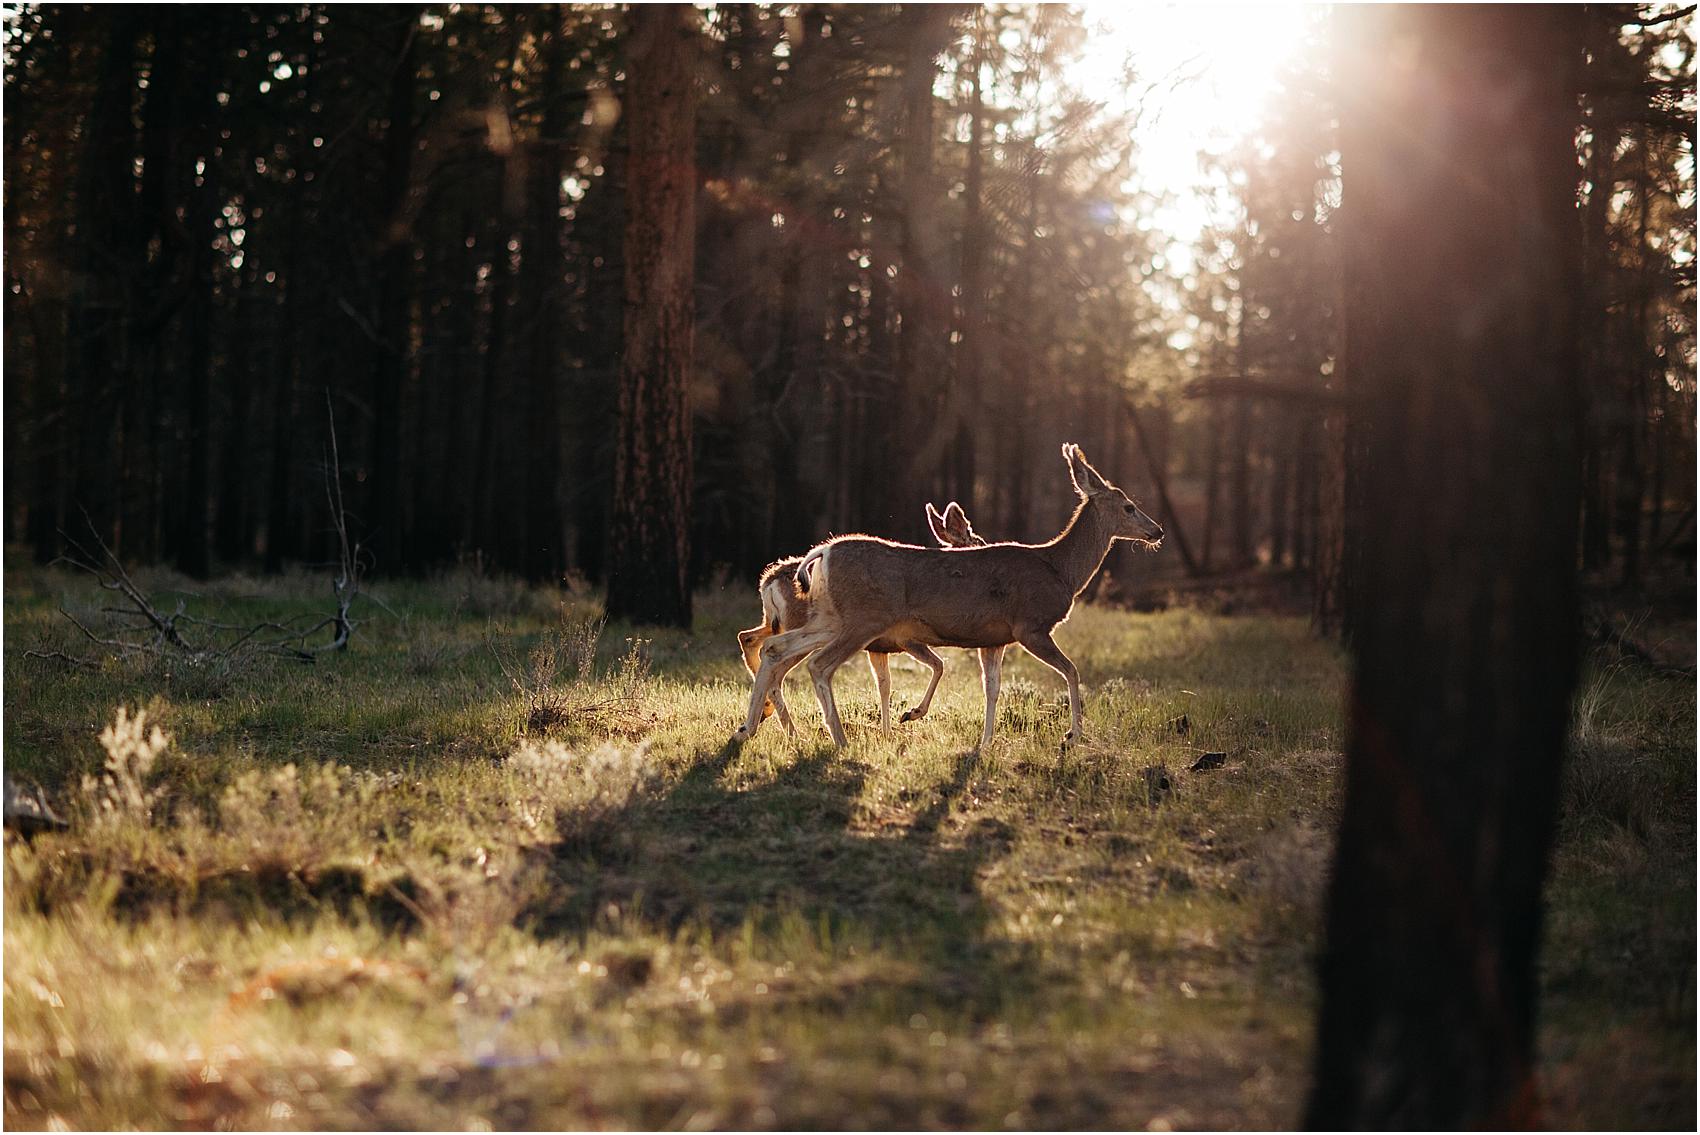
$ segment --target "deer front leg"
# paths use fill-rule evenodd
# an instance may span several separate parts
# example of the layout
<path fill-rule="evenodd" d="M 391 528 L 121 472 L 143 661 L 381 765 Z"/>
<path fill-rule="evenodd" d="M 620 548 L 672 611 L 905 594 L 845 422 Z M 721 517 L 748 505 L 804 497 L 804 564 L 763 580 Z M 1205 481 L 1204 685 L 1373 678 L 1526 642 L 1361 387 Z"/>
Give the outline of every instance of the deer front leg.
<path fill-rule="evenodd" d="M 873 636 L 866 635 L 855 637 L 842 635 L 820 649 L 809 662 L 809 667 L 826 726 L 836 746 L 842 749 L 847 743 L 835 702 L 831 682 L 836 670 Z"/>
<path fill-rule="evenodd" d="M 930 668 L 932 675 L 925 694 L 918 705 L 904 713 L 900 719 L 904 723 L 920 719 L 928 713 L 931 701 L 943 675 L 945 667 L 942 659 L 928 646 L 918 643 L 908 643 L 904 645 L 905 652 Z"/>
<path fill-rule="evenodd" d="M 890 724 L 890 696 L 891 690 L 889 668 L 889 654 L 872 651 L 867 651 L 867 659 L 874 678 L 878 695 L 880 716 L 880 724 L 882 732 L 889 732 Z"/>
<path fill-rule="evenodd" d="M 759 651 L 761 644 L 774 633 L 765 622 L 757 626 L 739 631 L 737 637 L 744 662 L 753 680 L 757 675 L 759 668 Z M 763 713 L 764 719 L 777 709 L 782 713 L 781 719 L 790 731 L 790 726 L 781 701 L 777 703 L 771 700 L 764 704 Z"/>
<path fill-rule="evenodd" d="M 979 655 L 985 699 L 985 719 L 979 747 L 982 752 L 989 747 L 994 733 L 1001 677 L 1001 668 L 1005 647 L 980 648 Z"/>
<path fill-rule="evenodd" d="M 829 628 L 804 628 L 773 636 L 760 649 L 761 662 L 757 675 L 746 720 L 733 736 L 733 742 L 741 742 L 753 737 L 764 717 L 763 708 L 788 671 L 809 654 L 832 639 L 833 633 Z"/>
<path fill-rule="evenodd" d="M 1049 630 L 1030 635 L 1019 640 L 1021 645 L 1038 660 L 1053 669 L 1066 680 L 1069 693 L 1071 716 L 1071 725 L 1060 746 L 1065 750 L 1083 737 L 1083 709 L 1077 670 L 1075 666 L 1052 640 Z"/>

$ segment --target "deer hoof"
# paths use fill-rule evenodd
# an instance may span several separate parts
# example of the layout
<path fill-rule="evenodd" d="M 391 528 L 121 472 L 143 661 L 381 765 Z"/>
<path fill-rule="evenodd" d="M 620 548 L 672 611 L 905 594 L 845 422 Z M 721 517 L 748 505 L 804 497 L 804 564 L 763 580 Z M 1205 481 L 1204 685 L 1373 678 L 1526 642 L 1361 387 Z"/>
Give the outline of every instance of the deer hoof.
<path fill-rule="evenodd" d="M 1079 739 L 1075 731 L 1071 730 L 1063 736 L 1060 746 L 1060 751 L 1065 752 L 1071 748 Z"/>
<path fill-rule="evenodd" d="M 740 726 L 732 736 L 731 743 L 738 744 L 748 740 L 753 735 L 751 730 L 746 726 Z"/>
<path fill-rule="evenodd" d="M 907 723 L 915 720 L 919 720 L 923 715 L 921 711 L 917 708 L 911 708 L 903 713 L 899 719 L 899 723 Z"/>

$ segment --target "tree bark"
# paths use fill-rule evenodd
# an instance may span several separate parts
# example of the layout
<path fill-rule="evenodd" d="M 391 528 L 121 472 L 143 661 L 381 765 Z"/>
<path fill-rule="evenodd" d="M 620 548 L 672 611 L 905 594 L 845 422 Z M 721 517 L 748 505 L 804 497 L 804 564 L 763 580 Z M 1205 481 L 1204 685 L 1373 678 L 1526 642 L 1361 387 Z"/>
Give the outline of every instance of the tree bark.
<path fill-rule="evenodd" d="M 130 366 L 131 234 L 135 226 L 131 193 L 135 144 L 132 108 L 140 17 L 135 10 L 119 9 L 89 14 L 92 26 L 104 34 L 93 104 L 87 117 L 77 179 L 75 257 L 78 273 L 67 317 L 67 384 L 73 409 L 72 487 L 69 520 L 79 530 L 83 512 L 116 552 L 122 554 L 122 527 L 116 492 L 115 453 L 119 396 L 127 386 Z"/>
<path fill-rule="evenodd" d="M 907 40 L 902 76 L 901 182 L 898 188 L 901 213 L 900 244 L 901 265 L 897 288 L 901 325 L 896 347 L 901 404 L 909 408 L 902 466 L 912 487 L 931 492 L 936 487 L 945 448 L 956 437 L 957 392 L 952 389 L 945 348 L 951 317 L 952 300 L 945 274 L 934 205 L 944 195 L 933 185 L 934 102 L 933 85 L 937 72 L 937 58 L 948 42 L 954 5 L 905 5 L 902 10 Z"/>
<path fill-rule="evenodd" d="M 566 56 L 561 8 L 552 5 L 539 11 L 547 39 L 540 49 L 544 71 L 541 84 L 544 106 L 541 134 L 528 167 L 527 205 L 530 215 L 522 265 L 523 289 L 532 312 L 527 402 L 527 486 L 522 572 L 532 582 L 559 582 L 565 565 L 562 545 L 563 527 L 559 496 L 559 479 L 561 443 L 559 414 L 561 281 L 564 274 L 559 210 L 562 157 L 568 117 L 562 96 Z"/>
<path fill-rule="evenodd" d="M 228 338 L 228 371 L 229 413 L 220 451 L 220 476 L 215 527 L 215 551 L 226 566 L 238 563 L 252 552 L 250 518 L 252 514 L 248 497 L 250 464 L 249 457 L 254 441 L 250 434 L 251 374 L 249 344 L 257 335 L 253 295 L 253 276 L 250 272 L 237 280 L 233 325 Z"/>
<path fill-rule="evenodd" d="M 688 585 L 690 504 L 692 480 L 690 382 L 692 367 L 694 304 L 694 76 L 698 36 L 696 10 L 683 4 L 635 7 L 630 14 L 631 55 L 626 102 L 629 138 L 624 288 L 625 351 L 620 364 L 617 440 L 609 554 L 607 614 L 611 618 L 651 624 L 690 626 L 691 597 Z"/>
<path fill-rule="evenodd" d="M 410 192 L 414 143 L 413 102 L 416 66 L 417 27 L 414 7 L 403 7 L 397 16 L 399 29 L 387 99 L 382 183 L 384 231 L 377 235 L 378 294 L 373 399 L 372 481 L 372 543 L 385 570 L 396 570 L 406 562 L 408 552 L 401 489 L 406 480 L 401 447 L 404 386 L 410 363 L 410 306 L 412 243 L 407 228 L 407 199 Z"/>
<path fill-rule="evenodd" d="M 1250 476 L 1252 401 L 1243 396 L 1233 400 L 1229 446 L 1229 484 L 1231 557 L 1233 568 L 1243 568 L 1254 562 Z M 1242 286 L 1236 305 L 1235 357 L 1238 374 L 1248 374 L 1248 299 Z"/>
<path fill-rule="evenodd" d="M 1578 397 L 1572 315 L 1576 278 L 1573 60 L 1579 56 L 1575 9 L 1368 7 L 1340 10 L 1343 141 L 1346 199 L 1340 215 L 1347 273 L 1347 382 L 1360 429 L 1360 578 L 1351 591 L 1355 655 L 1344 805 L 1329 902 L 1315 1079 L 1305 1122 L 1317 1128 L 1527 1127 L 1537 1120 L 1534 1043 L 1541 894 L 1553 833 L 1577 642 Z"/>
<path fill-rule="evenodd" d="M 202 90 L 192 103 L 189 116 L 196 142 L 190 153 L 201 163 L 201 185 L 189 184 L 190 217 L 187 286 L 191 292 L 187 310 L 188 356 L 185 389 L 188 457 L 181 532 L 178 542 L 178 566 L 190 578 L 205 579 L 211 571 L 212 449 L 212 327 L 216 306 L 213 249 L 222 202 L 219 185 L 219 138 L 217 104 L 210 91 Z M 195 35 L 206 73 L 217 73 L 222 47 L 222 13 L 209 13 Z"/>
<path fill-rule="evenodd" d="M 959 397 L 972 405 L 970 410 L 959 406 L 952 495 L 974 516 L 981 512 L 975 496 L 977 477 L 977 443 L 986 426 L 986 380 L 988 315 L 987 256 L 990 239 L 986 222 L 984 141 L 986 126 L 983 83 L 986 41 L 991 33 L 987 26 L 987 11 L 983 7 L 973 10 L 973 42 L 969 63 L 969 104 L 970 130 L 964 180 L 965 213 L 961 242 L 961 289 L 956 381 Z"/>

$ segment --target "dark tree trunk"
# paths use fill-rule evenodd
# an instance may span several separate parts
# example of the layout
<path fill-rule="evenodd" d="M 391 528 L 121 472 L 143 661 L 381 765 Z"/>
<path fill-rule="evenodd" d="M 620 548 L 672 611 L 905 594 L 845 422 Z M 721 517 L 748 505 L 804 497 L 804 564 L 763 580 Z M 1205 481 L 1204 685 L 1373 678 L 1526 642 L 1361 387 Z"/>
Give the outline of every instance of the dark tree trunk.
<path fill-rule="evenodd" d="M 1343 570 L 1346 556 L 1345 441 L 1344 415 L 1338 408 L 1329 408 L 1318 425 L 1316 505 L 1311 577 L 1313 590 L 1312 624 L 1319 632 L 1330 635 L 1342 632 L 1344 621 Z"/>
<path fill-rule="evenodd" d="M 533 582 L 559 581 L 565 566 L 562 544 L 563 524 L 559 499 L 560 433 L 558 389 L 560 382 L 559 336 L 561 288 L 564 269 L 560 236 L 560 176 L 568 115 L 562 93 L 566 55 L 560 8 L 552 5 L 538 13 L 546 26 L 541 93 L 544 103 L 542 137 L 530 157 L 527 192 L 529 217 L 522 267 L 523 290 L 531 311 L 531 344 L 527 396 L 527 460 L 522 573 Z"/>
<path fill-rule="evenodd" d="M 1266 410 L 1271 421 L 1267 432 L 1269 439 L 1270 472 L 1268 506 L 1268 527 L 1270 542 L 1270 566 L 1276 568 L 1283 567 L 1288 557 L 1289 539 L 1288 523 L 1290 515 L 1288 498 L 1290 494 L 1293 445 L 1293 424 L 1290 413 L 1278 407 L 1270 407 Z"/>
<path fill-rule="evenodd" d="M 973 17 L 974 38 L 969 63 L 969 106 L 970 132 L 964 179 L 965 214 L 961 242 L 961 291 L 956 384 L 961 402 L 954 449 L 953 496 L 968 510 L 970 517 L 980 514 L 976 498 L 977 462 L 976 446 L 990 416 L 985 413 L 988 317 L 987 256 L 990 241 L 985 218 L 984 140 L 986 125 L 983 84 L 984 47 L 988 34 L 986 9 L 977 8 Z"/>
<path fill-rule="evenodd" d="M 585 286 L 576 349 L 580 364 L 575 378 L 570 421 L 574 445 L 570 482 L 570 504 L 576 529 L 576 568 L 592 580 L 606 580 L 615 445 L 618 362 L 624 355 L 623 288 L 629 118 L 622 114 L 608 135 L 604 175 L 586 197 L 575 223 L 585 262 Z"/>
<path fill-rule="evenodd" d="M 1231 555 L 1233 568 L 1249 566 L 1255 559 L 1252 534 L 1252 511 L 1250 478 L 1252 402 L 1248 395 L 1233 399 L 1231 407 L 1231 432 L 1228 443 L 1230 468 L 1229 485 Z M 1248 362 L 1246 301 L 1243 292 L 1239 303 L 1235 350 L 1238 373 L 1246 375 Z"/>
<path fill-rule="evenodd" d="M 698 36 L 696 11 L 685 4 L 635 7 L 630 14 L 631 53 L 625 113 L 629 126 L 624 292 L 625 349 L 620 366 L 614 488 L 611 510 L 607 611 L 610 618 L 653 624 L 690 626 L 691 598 L 688 583 L 691 480 L 691 411 L 689 398 L 694 310 L 694 76 Z"/>
<path fill-rule="evenodd" d="M 414 144 L 413 99 L 415 81 L 417 30 L 412 7 L 397 9 L 398 37 L 387 99 L 382 188 L 382 231 L 377 234 L 378 303 L 372 414 L 372 542 L 382 569 L 393 572 L 405 566 L 409 550 L 404 524 L 402 488 L 407 476 L 402 459 L 403 394 L 410 363 L 410 327 L 412 248 L 407 219 Z"/>
<path fill-rule="evenodd" d="M 900 308 L 899 291 L 885 269 L 898 258 L 902 239 L 898 220 L 882 199 L 894 188 L 883 179 L 875 183 L 864 206 L 872 217 L 871 240 L 876 255 L 869 283 L 867 346 L 859 379 L 849 392 L 854 408 L 846 428 L 845 445 L 855 455 L 852 524 L 862 531 L 890 531 L 895 517 L 893 467 L 902 454 L 899 425 L 888 429 L 869 428 L 868 423 L 877 417 L 872 408 L 903 405 L 896 325 Z"/>
<path fill-rule="evenodd" d="M 304 266 L 308 210 L 304 203 L 295 209 L 291 224 L 293 238 L 285 255 L 284 294 L 279 316 L 281 356 L 274 361 L 271 395 L 271 445 L 266 521 L 265 572 L 274 574 L 282 570 L 285 560 L 299 555 L 302 550 L 296 537 L 295 520 L 299 513 L 300 486 L 291 479 L 297 465 L 297 391 L 297 371 L 301 366 L 302 351 L 295 337 L 305 323 L 308 283 Z"/>
<path fill-rule="evenodd" d="M 1202 548 L 1200 555 L 1200 570 L 1204 575 L 1212 572 L 1215 535 L 1218 524 L 1217 510 L 1220 494 L 1221 438 L 1222 434 L 1220 402 L 1212 398 L 1207 411 L 1206 426 L 1207 435 L 1206 450 L 1206 476 L 1203 522 Z"/>
<path fill-rule="evenodd" d="M 132 261 L 130 249 L 134 220 L 131 192 L 135 136 L 132 109 L 139 16 L 135 9 L 115 9 L 89 17 L 104 33 L 94 100 L 86 121 L 76 189 L 76 231 L 74 260 L 78 270 L 67 318 L 67 372 L 74 434 L 70 530 L 80 538 L 87 536 L 82 514 L 120 552 L 122 531 L 117 506 L 117 464 L 114 460 L 119 400 L 128 380 Z"/>
<path fill-rule="evenodd" d="M 902 10 L 907 38 L 902 77 L 903 121 L 900 143 L 902 179 L 898 188 L 901 213 L 900 242 L 901 264 L 897 292 L 901 323 L 897 344 L 897 373 L 901 402 L 909 410 L 905 420 L 891 425 L 903 429 L 903 464 L 910 488 L 930 492 L 938 487 L 943 454 L 956 435 L 959 391 L 952 389 L 945 348 L 953 304 L 938 235 L 943 226 L 933 211 L 944 193 L 934 185 L 933 165 L 936 59 L 948 42 L 954 5 L 905 5 Z"/>
<path fill-rule="evenodd" d="M 196 134 L 192 155 L 202 164 L 201 185 L 189 188 L 188 302 L 186 331 L 189 345 L 184 387 L 188 453 L 182 527 L 178 542 L 178 567 L 192 578 L 205 579 L 211 570 L 212 442 L 212 327 L 216 305 L 213 246 L 223 201 L 219 189 L 219 138 L 217 105 L 210 91 L 202 90 L 192 104 L 190 119 Z M 217 74 L 222 42 L 221 15 L 209 14 L 196 34 L 203 73 Z"/>
<path fill-rule="evenodd" d="M 220 479 L 215 528 L 215 543 L 218 556 L 227 565 L 237 563 L 252 552 L 248 490 L 250 464 L 248 458 L 253 442 L 249 432 L 251 385 L 249 343 L 258 333 L 254 317 L 253 280 L 250 274 L 238 280 L 233 325 L 228 338 L 228 377 L 225 384 L 229 394 L 229 413 L 220 453 Z"/>
<path fill-rule="evenodd" d="M 758 559 L 765 560 L 780 549 L 805 548 L 814 538 L 823 505 L 803 469 L 804 432 L 811 427 L 806 413 L 819 398 L 818 358 L 821 318 L 819 308 L 821 296 L 813 270 L 822 219 L 806 211 L 797 213 L 782 238 L 777 327 L 772 367 L 760 390 L 766 417 L 756 426 L 765 440 L 771 477 L 766 533 Z M 785 129 L 785 160 L 797 170 L 810 173 L 820 130 L 809 102 L 790 107 Z M 807 9 L 804 33 L 793 47 L 789 82 L 806 87 L 817 80 L 823 10 L 817 6 Z"/>
<path fill-rule="evenodd" d="M 1535 1122 L 1534 1036 L 1542 889 L 1551 842 L 1577 644 L 1578 407 L 1573 322 L 1576 166 L 1572 137 L 1576 11 L 1569 9 L 1384 7 L 1341 10 L 1341 82 L 1355 94 L 1342 111 L 1346 202 L 1340 214 L 1347 270 L 1347 379 L 1363 445 L 1355 454 L 1361 496 L 1360 571 L 1352 592 L 1354 664 L 1344 806 L 1329 903 L 1315 1081 L 1305 1122 L 1319 1128 L 1525 1127 Z"/>
<path fill-rule="evenodd" d="M 477 439 L 474 457 L 471 497 L 473 504 L 466 541 L 485 556 L 496 557 L 499 542 L 498 503 L 494 489 L 496 481 L 498 417 L 509 350 L 509 325 L 515 274 L 508 246 L 512 228 L 500 217 L 492 230 L 490 309 L 484 337 L 485 350 L 477 425 Z"/>

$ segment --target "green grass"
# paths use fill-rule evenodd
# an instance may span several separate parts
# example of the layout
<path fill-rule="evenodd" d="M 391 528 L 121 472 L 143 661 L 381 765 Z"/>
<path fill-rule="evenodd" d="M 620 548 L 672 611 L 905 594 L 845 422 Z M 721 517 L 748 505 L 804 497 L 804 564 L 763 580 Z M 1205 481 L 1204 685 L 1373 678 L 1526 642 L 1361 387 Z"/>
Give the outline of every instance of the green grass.
<path fill-rule="evenodd" d="M 77 649 L 55 607 L 94 611 L 103 598 L 79 578 L 13 565 L 5 577 L 5 734 L 7 770 L 41 781 L 76 826 L 5 851 L 5 1119 L 8 1127 L 927 1127 L 1019 1128 L 1276 1127 L 1295 1124 L 1306 1084 L 1317 918 L 1339 788 L 1341 656 L 1296 619 L 1080 609 L 1058 635 L 1087 682 L 1087 745 L 1059 755 L 1068 710 L 1059 679 L 1024 655 L 1010 656 L 996 743 L 975 755 L 981 700 L 972 656 L 954 651 L 930 718 L 881 734 L 865 667 L 840 672 L 850 748 L 831 750 L 803 681 L 792 683 L 799 737 L 770 722 L 741 750 L 726 747 L 749 691 L 732 635 L 756 616 L 753 587 L 702 596 L 694 635 L 607 626 L 585 653 L 596 602 L 464 575 L 379 588 L 348 651 L 311 665 L 265 660 L 224 674 L 159 662 L 78 669 L 22 657 L 41 641 Z M 1590 672 L 1555 876 L 1544 1053 L 1555 1122 L 1687 1126 L 1694 1117 L 1694 688 L 1618 667 Z M 238 622 L 327 608 L 329 585 L 309 576 L 193 585 L 158 572 L 143 580 L 158 599 L 182 589 L 193 611 Z M 105 782 L 99 734 L 120 706 L 142 707 L 172 738 L 145 776 L 133 762 Z M 911 705 L 925 685 L 921 668 L 895 659 L 896 701 Z M 1166 766 L 1174 793 L 1152 807 L 1145 770 Z M 1204 749 L 1229 754 L 1218 771 L 1187 770 Z"/>

